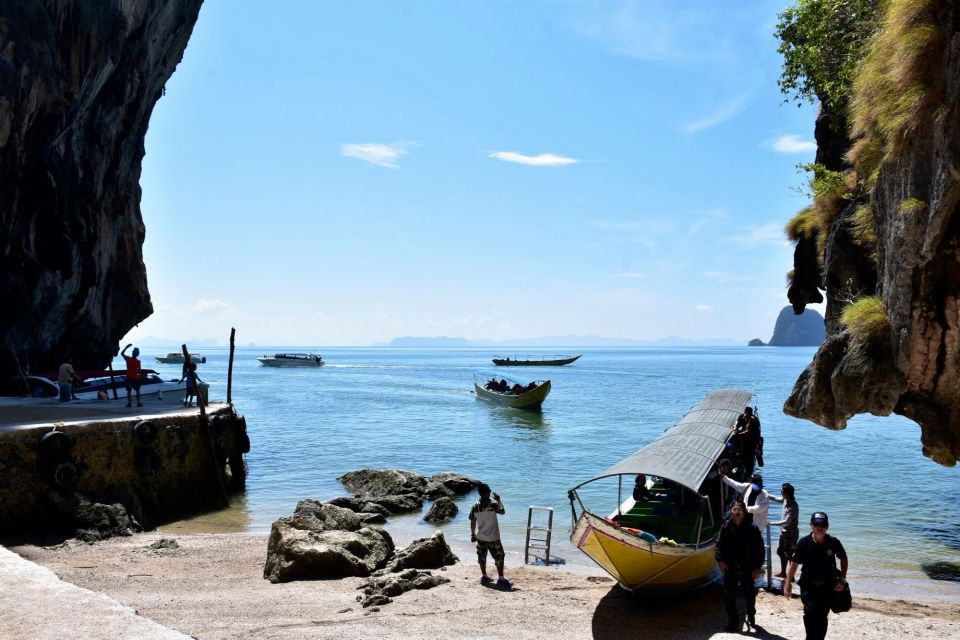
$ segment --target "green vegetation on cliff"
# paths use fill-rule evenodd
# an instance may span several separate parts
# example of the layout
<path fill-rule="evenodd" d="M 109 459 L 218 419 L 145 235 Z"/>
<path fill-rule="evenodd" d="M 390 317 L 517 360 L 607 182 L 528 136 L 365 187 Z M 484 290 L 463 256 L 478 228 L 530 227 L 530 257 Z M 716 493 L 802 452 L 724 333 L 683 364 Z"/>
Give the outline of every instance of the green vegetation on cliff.
<path fill-rule="evenodd" d="M 841 314 L 841 322 L 856 340 L 862 343 L 870 342 L 876 339 L 880 339 L 888 335 L 890 330 L 890 325 L 885 305 L 881 299 L 875 296 L 865 296 L 856 300 L 847 306 Z"/>

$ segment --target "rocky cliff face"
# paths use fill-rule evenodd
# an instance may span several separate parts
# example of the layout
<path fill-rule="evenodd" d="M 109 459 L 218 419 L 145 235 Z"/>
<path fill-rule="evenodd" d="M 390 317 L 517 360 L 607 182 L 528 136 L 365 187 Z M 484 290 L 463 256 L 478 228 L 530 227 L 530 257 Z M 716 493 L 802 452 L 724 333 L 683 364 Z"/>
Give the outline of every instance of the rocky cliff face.
<path fill-rule="evenodd" d="M 842 210 L 827 230 L 821 266 L 809 257 L 812 239 L 798 244 L 795 283 L 801 283 L 790 298 L 796 310 L 818 296 L 816 285 L 827 291 L 827 339 L 798 381 L 783 411 L 833 429 L 842 429 L 851 415 L 867 412 L 877 415 L 902 414 L 921 424 L 923 453 L 942 465 L 955 465 L 960 449 L 960 179 L 960 6 L 953 0 L 926 0 L 909 4 L 893 2 L 916 12 L 905 27 L 923 28 L 922 57 L 911 69 L 897 68 L 894 72 L 919 78 L 912 87 L 917 93 L 896 91 L 897 76 L 871 78 L 878 97 L 887 86 L 895 100 L 917 100 L 918 106 L 884 124 L 878 171 L 859 177 L 875 181 L 867 196 L 875 235 L 875 259 L 850 237 L 860 202 L 853 201 Z M 840 321 L 840 313 L 856 296 L 876 295 L 887 315 L 882 332 L 860 337 Z M 821 148 L 847 147 L 846 136 L 833 133 L 817 140 Z M 888 68 L 897 63 L 899 51 L 886 51 Z M 916 37 L 903 46 L 919 50 Z M 897 105 L 885 105 L 895 116 Z"/>
<path fill-rule="evenodd" d="M 17 361 L 37 372 L 55 369 L 68 352 L 81 368 L 106 365 L 123 335 L 152 312 L 142 251 L 145 231 L 140 210 L 140 173 L 149 116 L 183 54 L 203 0 L 4 0 L 0 5 L 0 288 L 5 302 L 0 306 L 0 376 L 15 372 Z"/>

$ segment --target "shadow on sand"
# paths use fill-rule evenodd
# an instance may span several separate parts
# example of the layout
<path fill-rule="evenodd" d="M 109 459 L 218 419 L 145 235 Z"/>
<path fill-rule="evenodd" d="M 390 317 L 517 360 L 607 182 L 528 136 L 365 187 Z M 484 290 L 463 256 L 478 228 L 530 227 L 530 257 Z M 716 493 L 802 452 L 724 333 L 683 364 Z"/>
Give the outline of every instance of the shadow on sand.
<path fill-rule="evenodd" d="M 710 638 L 722 631 L 726 621 L 722 589 L 718 586 L 712 586 L 689 594 L 671 595 L 635 595 L 615 586 L 599 603 L 594 613 L 592 623 L 592 637 L 597 640 L 676 640 Z M 745 638 L 762 638 L 768 640 L 787 640 L 782 637 L 759 628 L 754 631 L 741 634 Z"/>

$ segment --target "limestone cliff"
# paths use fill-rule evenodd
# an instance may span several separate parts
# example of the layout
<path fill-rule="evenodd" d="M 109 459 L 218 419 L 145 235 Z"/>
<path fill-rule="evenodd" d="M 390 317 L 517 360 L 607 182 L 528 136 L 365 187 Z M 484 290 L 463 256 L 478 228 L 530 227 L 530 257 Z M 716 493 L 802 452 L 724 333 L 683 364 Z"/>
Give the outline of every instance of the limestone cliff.
<path fill-rule="evenodd" d="M 955 465 L 960 450 L 960 146 L 960 4 L 955 0 L 892 0 L 879 31 L 858 71 L 850 101 L 851 124 L 849 130 L 816 132 L 820 149 L 843 149 L 846 155 L 832 167 L 843 174 L 833 213 L 808 226 L 799 218 L 792 222 L 797 249 L 790 299 L 796 310 L 820 296 L 817 288 L 825 289 L 827 302 L 827 339 L 797 382 L 783 409 L 788 414 L 812 420 L 831 429 L 842 429 L 853 414 L 868 412 L 877 415 L 902 414 L 921 424 L 923 453 L 942 465 Z"/>
<path fill-rule="evenodd" d="M 791 307 L 787 306 L 782 309 L 776 321 L 772 337 L 767 345 L 759 340 L 751 341 L 750 346 L 786 346 L 790 347 L 807 346 L 819 346 L 823 341 L 825 337 L 824 319 L 818 312 L 812 309 L 805 310 L 800 314 L 793 313 Z"/>
<path fill-rule="evenodd" d="M 35 371 L 54 370 L 66 353 L 72 353 L 76 364 L 87 368 L 108 363 L 123 335 L 152 312 L 142 251 L 145 231 L 140 209 L 140 177 L 145 137 L 152 110 L 182 56 L 203 0 L 3 0 L 0 4 L 0 295 L 0 376 L 15 371 L 15 360 Z"/>

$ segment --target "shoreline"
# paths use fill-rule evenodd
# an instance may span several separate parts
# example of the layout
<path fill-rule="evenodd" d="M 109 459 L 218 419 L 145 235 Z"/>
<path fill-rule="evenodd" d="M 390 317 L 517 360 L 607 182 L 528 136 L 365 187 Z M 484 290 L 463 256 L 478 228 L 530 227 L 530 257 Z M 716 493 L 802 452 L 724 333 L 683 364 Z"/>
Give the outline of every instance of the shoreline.
<path fill-rule="evenodd" d="M 361 578 L 271 584 L 261 576 L 268 535 L 253 533 L 184 533 L 168 528 L 92 544 L 70 541 L 50 547 L 20 545 L 10 550 L 53 571 L 65 581 L 106 595 L 161 625 L 200 638 L 434 638 L 455 635 L 466 638 L 638 638 L 738 637 L 721 631 L 725 619 L 720 588 L 714 587 L 677 597 L 635 597 L 622 592 L 598 567 L 522 565 L 522 554 L 508 553 L 506 574 L 514 583 L 514 591 L 505 592 L 481 586 L 473 548 L 455 540 L 451 546 L 461 561 L 437 573 L 452 581 L 432 590 L 406 592 L 378 610 L 361 608 L 356 599 Z M 830 617 L 830 639 L 843 640 L 862 638 L 865 627 L 876 637 L 940 638 L 960 635 L 960 611 L 953 603 L 939 599 L 891 597 L 879 598 L 861 596 L 857 580 L 853 580 L 854 610 Z M 802 638 L 802 607 L 798 598 L 788 600 L 762 591 L 758 597 L 758 622 L 770 637 Z M 151 549 L 149 545 L 162 538 L 174 538 L 180 547 L 173 549 Z M 35 637 L 37 630 L 24 629 L 20 637 Z M 404 535 L 396 535 L 398 547 L 408 542 Z"/>

